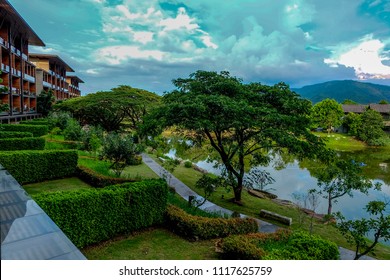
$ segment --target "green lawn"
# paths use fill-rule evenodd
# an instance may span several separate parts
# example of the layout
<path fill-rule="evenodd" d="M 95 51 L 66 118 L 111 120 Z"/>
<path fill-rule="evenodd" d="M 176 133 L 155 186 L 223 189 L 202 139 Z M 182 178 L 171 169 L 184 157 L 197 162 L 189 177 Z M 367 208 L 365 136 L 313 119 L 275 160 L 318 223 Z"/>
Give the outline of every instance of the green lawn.
<path fill-rule="evenodd" d="M 82 249 L 82 253 L 89 259 L 94 260 L 212 260 L 219 259 L 214 249 L 214 241 L 205 241 L 191 242 L 184 239 L 163 228 L 153 228 L 145 231 L 126 236 L 102 243 L 97 245 Z"/>
<path fill-rule="evenodd" d="M 67 178 L 42 182 L 38 183 L 24 185 L 23 187 L 26 191 L 28 193 L 31 195 L 43 192 L 65 191 L 90 188 L 92 187 L 83 181 L 76 177 L 70 177 L 72 178 Z"/>
<path fill-rule="evenodd" d="M 361 150 L 367 147 L 367 145 L 363 142 L 356 139 L 348 135 L 339 133 L 330 133 L 318 132 L 314 132 L 314 134 L 322 138 L 326 141 L 327 147 L 328 147 L 335 150 L 342 151 L 354 151 Z"/>

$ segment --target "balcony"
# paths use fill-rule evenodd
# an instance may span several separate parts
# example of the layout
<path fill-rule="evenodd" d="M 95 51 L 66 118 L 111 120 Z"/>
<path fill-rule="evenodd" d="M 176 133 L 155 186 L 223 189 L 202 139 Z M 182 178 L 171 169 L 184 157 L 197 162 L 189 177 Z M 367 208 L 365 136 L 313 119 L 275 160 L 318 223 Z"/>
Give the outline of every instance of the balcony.
<path fill-rule="evenodd" d="M 7 86 L 1 85 L 0 86 L 0 94 L 4 93 L 2 94 L 8 94 L 9 92 L 9 88 Z"/>
<path fill-rule="evenodd" d="M 7 50 L 9 47 L 9 46 L 8 42 L 4 40 L 4 39 L 0 37 L 0 45 L 6 48 Z"/>
<path fill-rule="evenodd" d="M 15 47 L 11 45 L 11 52 L 17 55 L 17 56 L 21 56 L 21 51 L 19 50 Z"/>
<path fill-rule="evenodd" d="M 35 77 L 32 76 L 25 73 L 24 75 L 24 79 L 32 83 L 35 83 Z"/>
<path fill-rule="evenodd" d="M 44 87 L 48 87 L 51 88 L 52 86 L 52 84 L 45 81 L 43 81 L 43 85 Z"/>
<path fill-rule="evenodd" d="M 26 54 L 22 53 L 22 56 L 23 60 L 28 61 L 28 56 Z"/>
<path fill-rule="evenodd" d="M 1 66 L 1 70 L 4 72 L 10 73 L 9 72 L 10 67 L 9 66 L 2 63 Z"/>
<path fill-rule="evenodd" d="M 12 90 L 12 94 L 15 95 L 19 95 L 20 93 L 20 89 L 14 88 L 13 86 Z"/>
<path fill-rule="evenodd" d="M 21 71 L 18 70 L 14 68 L 13 67 L 11 71 L 14 76 L 21 77 Z"/>

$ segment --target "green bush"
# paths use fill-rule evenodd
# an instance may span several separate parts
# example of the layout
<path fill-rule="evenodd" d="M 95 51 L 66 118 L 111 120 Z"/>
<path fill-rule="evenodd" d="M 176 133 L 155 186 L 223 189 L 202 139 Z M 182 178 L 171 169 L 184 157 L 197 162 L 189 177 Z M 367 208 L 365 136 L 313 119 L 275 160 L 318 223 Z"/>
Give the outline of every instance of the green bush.
<path fill-rule="evenodd" d="M 108 186 L 117 184 L 121 184 L 129 182 L 134 182 L 135 180 L 134 179 L 116 178 L 102 175 L 95 171 L 87 167 L 78 165 L 80 166 L 77 166 L 76 173 L 79 178 L 84 181 L 88 184 L 94 187 L 98 188 L 102 188 Z"/>
<path fill-rule="evenodd" d="M 76 151 L 70 150 L 55 151 L 49 150 L 45 150 L 41 151 L 24 151 L 0 152 L 0 164 L 21 184 L 38 182 L 71 176 L 73 176 L 76 170 L 78 156 Z"/>
<path fill-rule="evenodd" d="M 34 137 L 39 137 L 47 134 L 48 132 L 48 126 L 46 125 L 32 125 L 14 124 L 1 124 L 0 126 L 0 130 L 6 131 L 23 132 L 30 132 L 32 133 Z"/>
<path fill-rule="evenodd" d="M 88 245 L 107 240 L 121 234 L 125 234 L 163 222 L 164 213 L 166 209 L 167 201 L 167 184 L 162 180 L 147 180 L 139 182 L 113 186 L 102 189 L 91 189 L 66 192 L 42 193 L 32 197 L 53 220 L 77 247 L 81 248 Z"/>
<path fill-rule="evenodd" d="M 4 131 L 0 131 L 0 139 L 9 138 L 18 138 L 33 137 L 33 134 L 30 132 L 22 132 Z"/>
<path fill-rule="evenodd" d="M 32 120 L 30 121 L 20 121 L 19 124 L 28 125 L 49 125 L 49 122 L 46 120 Z"/>
<path fill-rule="evenodd" d="M 241 259 L 256 260 L 260 259 L 275 260 L 335 260 L 339 259 L 339 251 L 337 245 L 333 242 L 325 240 L 318 236 L 302 232 L 293 232 L 283 229 L 273 233 L 260 233 L 236 236 L 230 236 L 222 240 L 219 245 L 225 257 L 231 259 Z"/>
<path fill-rule="evenodd" d="M 184 167 L 189 168 L 193 167 L 192 166 L 192 162 L 190 161 L 185 161 L 184 163 Z"/>
<path fill-rule="evenodd" d="M 76 141 L 80 141 L 82 136 L 82 128 L 78 121 L 74 119 L 69 119 L 65 128 L 63 131 L 64 139 L 67 140 Z"/>
<path fill-rule="evenodd" d="M 0 139 L 0 150 L 3 151 L 24 150 L 43 150 L 45 147 L 45 139 L 38 137 L 29 137 L 25 138 L 12 138 Z"/>
<path fill-rule="evenodd" d="M 245 234 L 258 231 L 258 223 L 253 219 L 247 218 L 243 219 L 239 218 L 233 218 L 229 219 L 221 218 L 210 218 L 194 216 L 186 213 L 185 211 L 175 206 L 169 204 L 166 214 L 166 222 L 168 227 L 176 233 L 188 239 L 211 239 L 221 237 L 225 237 L 232 234 Z"/>

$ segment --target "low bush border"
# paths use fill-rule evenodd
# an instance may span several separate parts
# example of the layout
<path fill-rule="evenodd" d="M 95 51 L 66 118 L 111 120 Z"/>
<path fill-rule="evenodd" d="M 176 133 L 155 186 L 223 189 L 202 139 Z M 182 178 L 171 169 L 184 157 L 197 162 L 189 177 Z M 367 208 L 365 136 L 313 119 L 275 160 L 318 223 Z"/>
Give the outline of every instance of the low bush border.
<path fill-rule="evenodd" d="M 8 138 L 0 139 L 0 151 L 5 151 L 24 150 L 43 150 L 45 147 L 45 139 L 38 137 L 27 137 L 23 138 Z"/>
<path fill-rule="evenodd" d="M 259 226 L 255 219 L 251 218 L 232 218 L 228 219 L 222 218 L 209 218 L 190 215 L 183 210 L 173 205 L 169 205 L 167 208 L 166 217 L 166 226 L 174 232 L 190 240 L 207 239 L 219 238 L 228 236 L 232 234 L 245 234 L 258 231 Z"/>

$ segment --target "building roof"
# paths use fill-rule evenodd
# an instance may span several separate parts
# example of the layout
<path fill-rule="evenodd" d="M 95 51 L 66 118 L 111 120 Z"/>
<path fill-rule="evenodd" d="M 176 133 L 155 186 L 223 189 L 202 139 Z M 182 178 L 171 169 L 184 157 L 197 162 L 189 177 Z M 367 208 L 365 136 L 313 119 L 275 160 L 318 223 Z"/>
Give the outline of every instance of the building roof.
<path fill-rule="evenodd" d="M 65 77 L 70 78 L 76 80 L 80 83 L 84 83 L 83 79 L 82 81 L 78 76 L 72 75 L 68 75 Z"/>
<path fill-rule="evenodd" d="M 48 54 L 42 54 L 30 53 L 29 56 L 31 60 L 31 58 L 34 59 L 34 58 L 41 59 L 48 59 L 49 61 L 49 63 L 61 64 L 65 66 L 67 72 L 75 72 L 70 66 L 61 59 L 58 55 Z"/>
<path fill-rule="evenodd" d="M 383 114 L 390 114 L 390 104 L 377 104 L 371 103 L 373 104 L 365 105 L 358 104 L 348 105 L 342 105 L 342 110 L 343 108 L 344 113 L 362 113 L 368 108 Z"/>
<path fill-rule="evenodd" d="M 45 44 L 21 16 L 11 5 L 7 0 L 0 0 L 0 12 L 2 18 L 13 26 L 22 34 L 24 34 L 25 37 L 28 41 L 29 45 L 41 46 L 45 46 Z"/>

